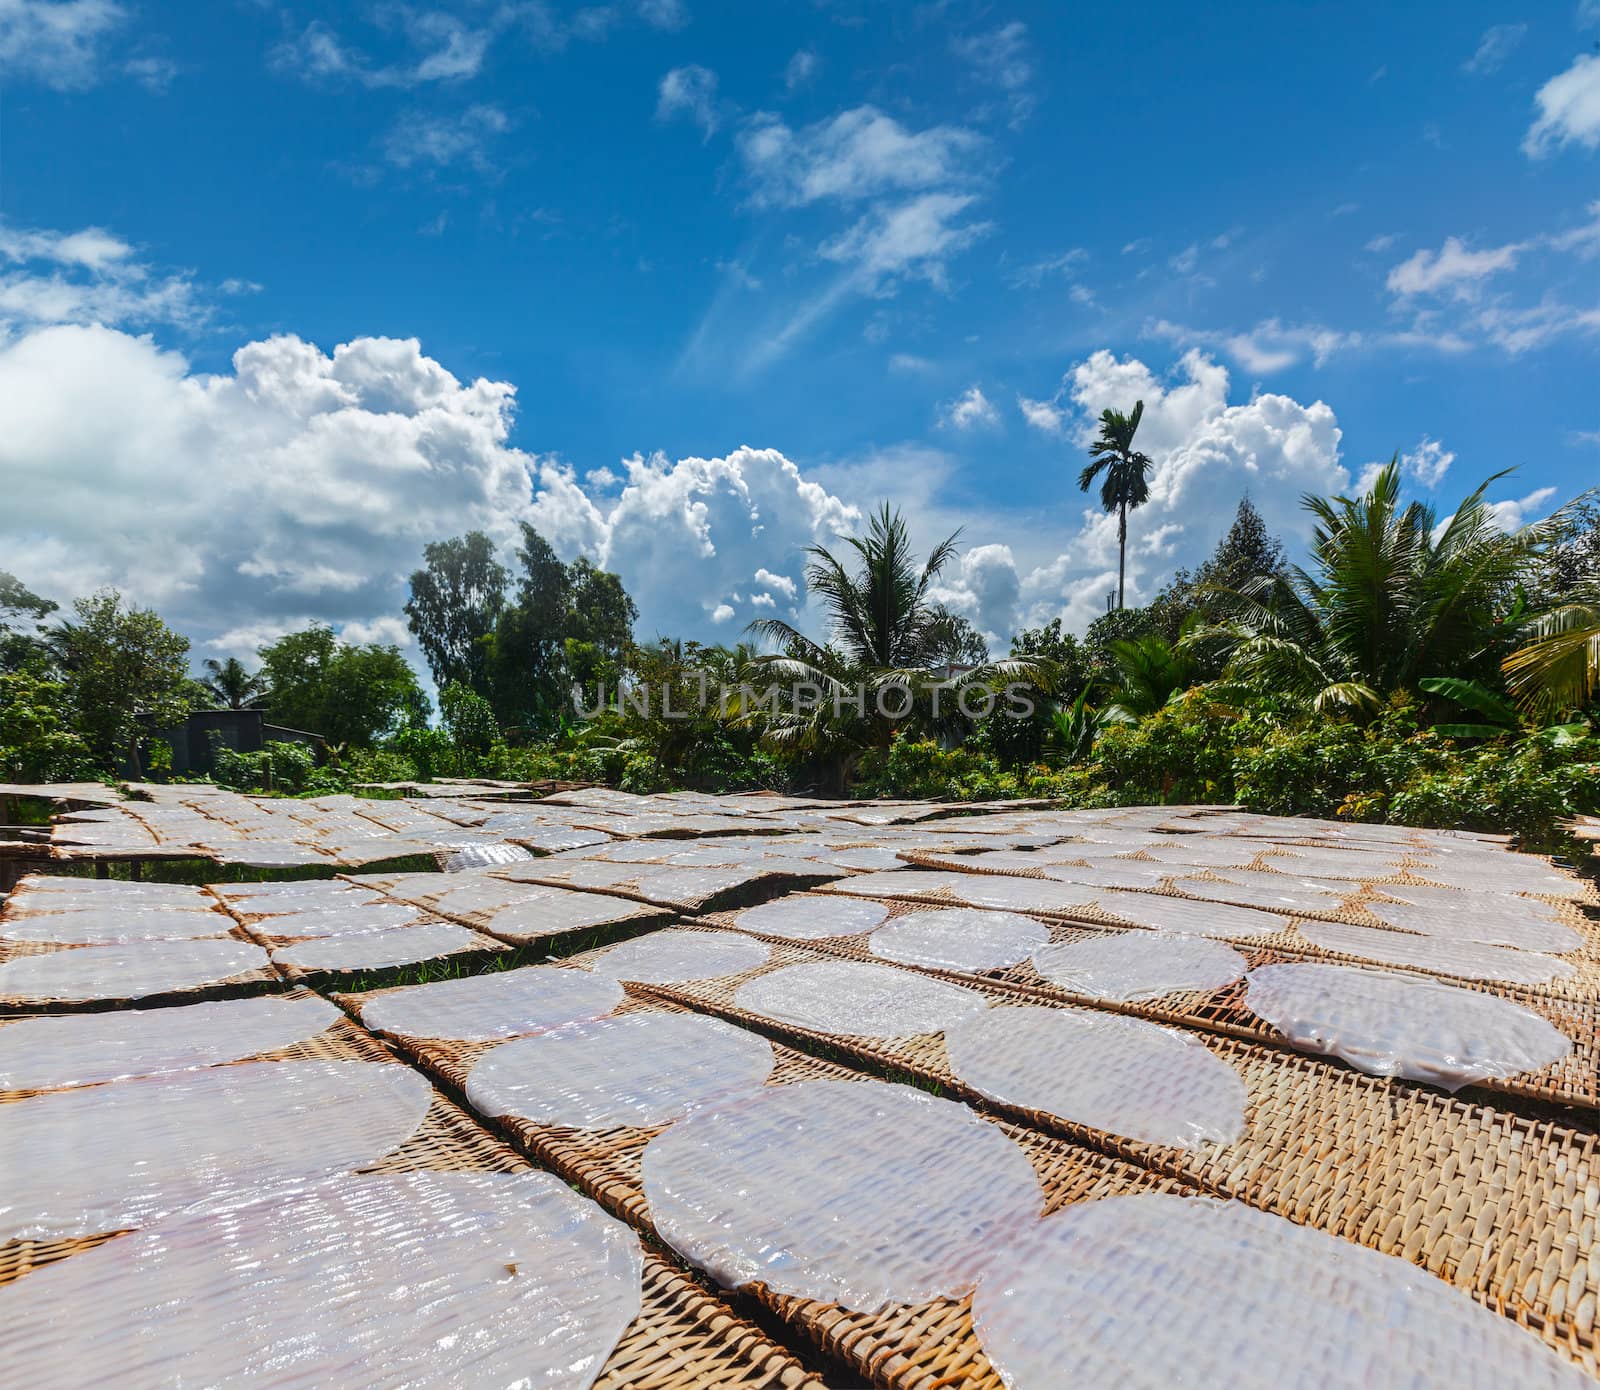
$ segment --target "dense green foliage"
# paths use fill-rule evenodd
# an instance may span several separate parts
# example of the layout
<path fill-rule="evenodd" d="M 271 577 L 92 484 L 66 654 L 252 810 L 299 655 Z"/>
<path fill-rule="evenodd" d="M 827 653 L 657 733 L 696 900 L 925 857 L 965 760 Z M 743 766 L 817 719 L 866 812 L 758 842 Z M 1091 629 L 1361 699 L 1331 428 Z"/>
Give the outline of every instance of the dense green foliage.
<path fill-rule="evenodd" d="M 186 640 L 110 592 L 77 602 L 72 621 L 46 627 L 54 606 L 0 573 L 0 777 L 47 781 L 115 773 L 141 744 L 158 776 L 168 749 L 148 736 L 192 707 L 260 705 L 271 722 L 325 735 L 327 755 L 284 743 L 250 755 L 216 750 L 215 781 L 281 795 L 449 775 L 599 781 L 633 791 L 774 789 L 960 799 L 1044 796 L 1068 805 L 1233 801 L 1266 812 L 1517 832 L 1536 845 L 1555 846 L 1564 816 L 1600 812 L 1600 508 L 1585 498 L 1536 526 L 1505 532 L 1478 488 L 1446 516 L 1402 499 L 1392 465 L 1358 497 L 1305 499 L 1315 530 L 1306 563 L 1294 567 L 1247 498 L 1207 562 L 1174 575 L 1145 608 L 1112 608 L 1075 636 L 1055 621 L 1014 634 L 1008 657 L 991 662 L 983 635 L 934 597 L 958 537 L 917 556 L 903 520 L 887 506 L 837 552 L 813 547 L 805 577 L 826 625 L 820 640 L 779 619 L 753 624 L 752 634 L 777 650 L 632 638 L 636 608 L 617 577 L 581 558 L 569 565 L 529 526 L 508 569 L 481 533 L 427 547 L 406 611 L 438 684 L 438 718 L 397 647 L 343 642 L 325 625 L 289 634 L 261 648 L 256 671 L 230 657 L 188 678 Z M 1102 471 L 1130 507 L 1138 494 L 1137 415 L 1103 423 Z"/>
<path fill-rule="evenodd" d="M 264 707 L 270 723 L 322 735 L 332 743 L 364 747 L 427 719 L 428 702 L 414 672 L 396 646 L 377 644 L 347 644 L 339 641 L 329 627 L 317 626 L 287 635 L 260 649 L 261 675 L 267 686 Z"/>

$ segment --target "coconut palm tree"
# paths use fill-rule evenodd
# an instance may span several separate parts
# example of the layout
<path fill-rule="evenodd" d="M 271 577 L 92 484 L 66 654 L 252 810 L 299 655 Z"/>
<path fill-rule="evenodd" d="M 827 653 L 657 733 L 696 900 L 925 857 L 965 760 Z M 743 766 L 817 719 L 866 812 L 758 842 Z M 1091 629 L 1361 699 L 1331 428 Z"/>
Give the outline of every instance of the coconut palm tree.
<path fill-rule="evenodd" d="M 1227 659 L 1225 679 L 1306 697 L 1316 710 L 1371 710 L 1391 691 L 1417 689 L 1421 678 L 1439 670 L 1468 672 L 1489 662 L 1516 587 L 1561 523 L 1561 513 L 1512 533 L 1503 531 L 1484 495 L 1499 473 L 1468 495 L 1444 522 L 1424 503 L 1401 504 L 1398 463 L 1392 460 L 1359 498 L 1306 496 L 1302 503 L 1315 519 L 1310 564 L 1279 576 L 1258 576 L 1238 588 L 1213 590 L 1227 616 L 1190 632 L 1179 644 L 1194 650 L 1215 642 Z"/>
<path fill-rule="evenodd" d="M 224 662 L 208 658 L 203 664 L 207 674 L 199 683 L 223 707 L 234 710 L 254 707 L 253 703 L 266 693 L 267 685 L 260 673 L 250 673 L 236 657 L 228 657 Z"/>
<path fill-rule="evenodd" d="M 1086 492 L 1103 471 L 1101 502 L 1105 512 L 1119 514 L 1119 567 L 1117 607 L 1123 608 L 1125 593 L 1125 562 L 1128 512 L 1143 505 L 1149 497 L 1147 473 L 1152 466 L 1152 459 L 1132 447 L 1143 413 L 1143 403 L 1140 399 L 1129 415 L 1107 407 L 1101 414 L 1100 431 L 1089 447 L 1090 461 L 1079 474 L 1079 489 Z"/>
<path fill-rule="evenodd" d="M 746 668 L 752 683 L 762 682 L 768 692 L 781 685 L 807 688 L 815 696 L 773 711 L 770 705 L 744 711 L 741 717 L 753 719 L 764 712 L 769 743 L 838 761 L 838 770 L 865 747 L 887 747 L 895 728 L 929 706 L 938 687 L 945 714 L 958 707 L 962 689 L 1018 681 L 1049 688 L 1048 663 L 1025 657 L 978 664 L 946 680 L 934 669 L 959 660 L 971 645 L 970 632 L 929 595 L 940 574 L 958 552 L 959 531 L 939 544 L 919 564 L 903 518 L 885 503 L 871 518 L 865 536 L 844 538 L 849 551 L 842 558 L 820 545 L 809 548 L 805 578 L 810 592 L 821 598 L 832 641 L 826 645 L 815 642 L 786 621 L 774 618 L 752 621 L 747 631 L 781 648 L 778 654 L 756 657 Z M 893 704 L 887 699 L 889 687 L 897 688 Z"/>
<path fill-rule="evenodd" d="M 1580 588 L 1568 601 L 1535 616 L 1526 627 L 1530 640 L 1506 657 L 1501 666 L 1510 691 L 1521 706 L 1530 713 L 1546 715 L 1582 708 L 1600 699 L 1600 579 Z"/>

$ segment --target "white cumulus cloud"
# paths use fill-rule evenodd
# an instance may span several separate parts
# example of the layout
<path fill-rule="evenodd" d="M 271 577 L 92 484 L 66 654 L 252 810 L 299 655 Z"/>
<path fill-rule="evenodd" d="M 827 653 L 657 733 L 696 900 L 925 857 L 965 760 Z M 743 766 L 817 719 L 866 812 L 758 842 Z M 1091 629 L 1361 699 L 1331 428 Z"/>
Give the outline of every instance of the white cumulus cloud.
<path fill-rule="evenodd" d="M 1585 54 L 1576 58 L 1570 67 L 1546 82 L 1535 95 L 1539 115 L 1525 135 L 1522 148 L 1530 157 L 1541 158 L 1568 144 L 1575 144 L 1590 150 L 1600 147 L 1600 54 Z"/>
<path fill-rule="evenodd" d="M 940 425 L 961 430 L 996 426 L 999 422 L 999 413 L 978 385 L 970 387 L 958 397 L 944 406 L 941 413 Z"/>

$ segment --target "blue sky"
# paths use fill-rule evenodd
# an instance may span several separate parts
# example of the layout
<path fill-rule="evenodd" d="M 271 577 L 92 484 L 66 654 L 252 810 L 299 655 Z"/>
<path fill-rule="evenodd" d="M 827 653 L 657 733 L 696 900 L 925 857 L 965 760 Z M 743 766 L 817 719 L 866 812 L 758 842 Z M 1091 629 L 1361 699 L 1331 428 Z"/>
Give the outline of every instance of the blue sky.
<path fill-rule="evenodd" d="M 0 476 L 14 502 L 0 517 L 0 563 L 60 599 L 107 582 L 157 606 L 206 652 L 238 651 L 312 617 L 359 637 L 403 641 L 402 582 L 427 540 L 480 526 L 510 547 L 518 519 L 620 571 L 641 605 L 643 631 L 730 640 L 752 616 L 806 613 L 802 547 L 852 528 L 880 497 L 904 506 L 924 543 L 962 525 L 967 552 L 941 594 L 1001 644 L 1017 626 L 1059 615 L 1079 629 L 1101 608 L 1116 566 L 1113 531 L 1073 486 L 1091 418 L 1145 397 L 1156 496 L 1133 523 L 1129 586 L 1139 599 L 1210 550 L 1245 490 L 1293 544 L 1301 492 L 1352 487 L 1372 462 L 1402 453 L 1411 490 L 1443 507 L 1495 469 L 1519 467 L 1494 493 L 1514 525 L 1600 479 L 1600 0 L 1555 4 L 1086 6 L 633 0 L 587 6 L 471 0 L 452 6 L 0 0 Z"/>

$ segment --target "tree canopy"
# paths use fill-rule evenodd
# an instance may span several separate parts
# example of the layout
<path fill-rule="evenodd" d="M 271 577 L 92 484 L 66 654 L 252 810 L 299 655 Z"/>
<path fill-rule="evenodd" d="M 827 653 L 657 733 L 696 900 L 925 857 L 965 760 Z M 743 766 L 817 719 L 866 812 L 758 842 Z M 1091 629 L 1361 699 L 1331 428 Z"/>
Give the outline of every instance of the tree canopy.
<path fill-rule="evenodd" d="M 375 644 L 357 645 L 340 643 L 329 626 L 317 625 L 285 636 L 259 649 L 262 677 L 267 682 L 266 711 L 271 723 L 322 735 L 332 743 L 366 747 L 404 727 L 425 721 L 430 706 L 415 674 L 396 646 Z"/>

